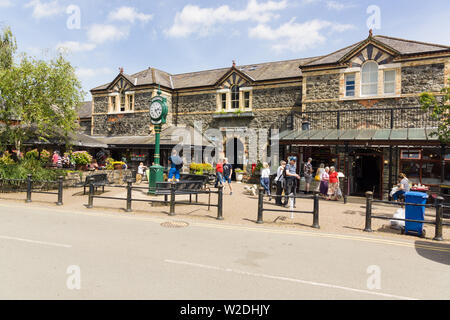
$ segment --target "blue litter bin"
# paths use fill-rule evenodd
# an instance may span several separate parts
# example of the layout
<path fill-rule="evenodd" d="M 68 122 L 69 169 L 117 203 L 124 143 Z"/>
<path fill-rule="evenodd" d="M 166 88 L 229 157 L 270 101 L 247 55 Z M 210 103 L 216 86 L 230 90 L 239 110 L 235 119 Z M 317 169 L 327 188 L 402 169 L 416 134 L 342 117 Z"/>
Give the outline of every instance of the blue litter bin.
<path fill-rule="evenodd" d="M 419 206 L 405 205 L 405 218 L 407 219 L 420 220 L 424 220 L 425 216 L 425 206 Z M 425 193 L 419 192 L 406 192 L 405 195 L 405 203 L 425 204 L 429 196 Z M 405 233 L 412 233 L 422 237 L 423 234 L 423 223 L 405 221 Z"/>

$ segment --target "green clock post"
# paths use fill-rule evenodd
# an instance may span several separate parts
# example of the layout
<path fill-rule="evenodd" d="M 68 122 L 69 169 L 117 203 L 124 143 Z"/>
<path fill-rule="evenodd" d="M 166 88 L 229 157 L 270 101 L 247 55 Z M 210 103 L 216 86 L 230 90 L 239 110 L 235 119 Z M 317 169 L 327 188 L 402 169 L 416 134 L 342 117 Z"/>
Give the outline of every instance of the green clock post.
<path fill-rule="evenodd" d="M 149 189 L 149 194 L 155 194 L 156 188 L 156 182 L 163 182 L 163 173 L 164 167 L 160 165 L 160 140 L 161 126 L 166 123 L 166 119 L 168 112 L 167 102 L 166 98 L 162 97 L 160 88 L 158 88 L 157 96 L 153 97 L 150 103 L 150 114 L 151 122 L 154 126 L 155 132 L 155 142 L 154 161 L 154 165 L 150 166 Z"/>

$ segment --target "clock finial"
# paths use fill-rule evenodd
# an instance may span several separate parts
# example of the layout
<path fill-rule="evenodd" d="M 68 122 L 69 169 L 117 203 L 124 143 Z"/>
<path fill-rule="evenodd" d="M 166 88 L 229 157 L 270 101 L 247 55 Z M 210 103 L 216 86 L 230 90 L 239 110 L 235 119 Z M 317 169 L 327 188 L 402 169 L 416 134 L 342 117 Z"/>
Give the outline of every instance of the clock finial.
<path fill-rule="evenodd" d="M 160 84 L 158 84 L 158 89 L 157 94 L 160 95 L 162 94 L 160 93 L 162 93 L 160 88 Z"/>

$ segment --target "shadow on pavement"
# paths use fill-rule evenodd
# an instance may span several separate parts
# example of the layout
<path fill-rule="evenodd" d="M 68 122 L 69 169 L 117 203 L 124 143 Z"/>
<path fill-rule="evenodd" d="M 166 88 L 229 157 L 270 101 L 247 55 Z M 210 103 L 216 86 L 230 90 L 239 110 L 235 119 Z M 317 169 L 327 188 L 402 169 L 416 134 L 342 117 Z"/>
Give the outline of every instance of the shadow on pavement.
<path fill-rule="evenodd" d="M 448 265 L 450 265 L 450 244 L 434 243 L 419 240 L 415 242 L 415 248 L 417 253 L 421 256 L 432 261 Z"/>

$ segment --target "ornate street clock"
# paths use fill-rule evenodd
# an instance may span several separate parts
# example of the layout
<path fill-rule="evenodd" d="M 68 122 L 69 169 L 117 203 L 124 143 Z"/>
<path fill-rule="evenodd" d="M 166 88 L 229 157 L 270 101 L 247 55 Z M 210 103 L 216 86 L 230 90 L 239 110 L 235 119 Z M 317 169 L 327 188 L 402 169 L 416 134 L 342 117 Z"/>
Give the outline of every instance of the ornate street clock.
<path fill-rule="evenodd" d="M 166 119 L 168 112 L 167 102 L 166 98 L 162 97 L 160 88 L 158 88 L 157 96 L 151 99 L 150 104 L 149 110 L 151 122 L 154 126 L 155 134 L 154 157 L 154 164 L 150 167 L 149 188 L 149 194 L 156 194 L 156 187 L 157 183 L 163 181 L 163 172 L 164 168 L 160 164 L 160 142 L 161 126 L 166 123 Z"/>
<path fill-rule="evenodd" d="M 162 91 L 158 90 L 158 96 L 155 96 L 152 100 L 150 104 L 150 113 L 151 123 L 155 125 L 165 124 L 166 123 L 166 119 L 168 112 L 168 108 L 166 102 L 166 98 L 160 96 L 161 92 Z"/>

